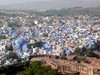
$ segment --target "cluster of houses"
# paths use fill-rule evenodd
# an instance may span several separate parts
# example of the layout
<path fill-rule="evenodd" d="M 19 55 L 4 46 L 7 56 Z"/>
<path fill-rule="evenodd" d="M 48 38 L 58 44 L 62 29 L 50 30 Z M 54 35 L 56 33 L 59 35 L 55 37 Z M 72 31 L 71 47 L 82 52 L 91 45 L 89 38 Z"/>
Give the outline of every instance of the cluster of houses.
<path fill-rule="evenodd" d="M 79 47 L 80 48 L 86 47 L 92 50 L 96 50 L 100 51 L 100 19 L 97 17 L 85 16 L 66 16 L 62 17 L 58 16 L 46 16 L 48 17 L 34 15 L 26 14 L 23 15 L 11 17 L 6 17 L 0 18 L 0 26 L 1 24 L 0 31 L 0 64 L 2 65 L 13 63 L 13 64 L 18 62 L 21 61 L 21 62 L 28 61 L 29 56 L 35 55 L 49 55 L 49 54 L 53 55 L 57 55 L 59 56 L 62 51 L 65 51 L 66 54 L 69 54 L 74 52 L 75 48 Z M 30 49 L 28 47 L 29 44 L 33 44 L 37 42 L 40 41 L 45 42 L 42 47 L 38 47 L 34 48 L 32 45 Z M 10 55 L 10 53 L 15 54 L 19 58 L 13 58 L 13 56 L 9 59 L 6 57 Z"/>

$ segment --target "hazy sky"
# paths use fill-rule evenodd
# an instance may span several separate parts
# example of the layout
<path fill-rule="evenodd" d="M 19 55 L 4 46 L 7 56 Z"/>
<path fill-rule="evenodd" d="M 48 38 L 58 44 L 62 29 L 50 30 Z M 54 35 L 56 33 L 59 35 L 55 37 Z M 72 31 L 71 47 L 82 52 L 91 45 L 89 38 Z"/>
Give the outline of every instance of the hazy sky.
<path fill-rule="evenodd" d="M 40 8 L 42 9 L 46 9 L 51 8 L 49 9 L 56 8 L 66 8 L 78 6 L 87 7 L 92 7 L 90 6 L 95 7 L 96 6 L 100 6 L 100 0 L 0 0 L 0 5 L 2 9 L 2 6 L 6 6 L 7 9 L 8 7 L 11 8 L 33 8 L 33 7 L 37 9 Z"/>
<path fill-rule="evenodd" d="M 42 1 L 56 1 L 54 0 L 0 0 L 0 5 L 12 4 L 19 3 L 25 3 L 29 2 Z M 85 2 L 93 2 L 98 3 L 99 2 L 100 4 L 100 0 L 69 0 L 72 1 L 79 1 L 80 3 Z M 66 1 L 68 0 L 64 0 Z M 62 1 L 63 0 L 61 0 L 61 1 Z"/>
<path fill-rule="evenodd" d="M 51 0 L 0 0 L 0 5 L 12 4 L 15 3 L 13 4 L 18 3 L 25 3 L 30 2 L 43 1 L 53 1 Z"/>

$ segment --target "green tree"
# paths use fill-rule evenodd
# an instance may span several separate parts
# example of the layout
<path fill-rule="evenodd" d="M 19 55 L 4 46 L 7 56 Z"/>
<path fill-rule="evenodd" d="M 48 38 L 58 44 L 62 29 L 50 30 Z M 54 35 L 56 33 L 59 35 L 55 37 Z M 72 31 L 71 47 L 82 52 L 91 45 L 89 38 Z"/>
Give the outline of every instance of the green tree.
<path fill-rule="evenodd" d="M 49 34 L 45 33 L 44 32 L 43 37 L 48 37 L 48 35 Z"/>
<path fill-rule="evenodd" d="M 33 48 L 31 47 L 35 45 L 33 44 L 28 44 L 28 49 L 29 49 Z"/>
<path fill-rule="evenodd" d="M 29 68 L 25 68 L 27 69 L 21 72 L 17 73 L 17 75 L 63 75 L 56 70 L 52 70 L 50 66 L 42 66 L 40 62 L 36 61 L 32 63 L 30 67 L 29 65 Z"/>
<path fill-rule="evenodd" d="M 91 57 L 93 53 L 93 51 L 91 50 L 87 50 L 86 53 L 87 56 Z"/>
<path fill-rule="evenodd" d="M 74 51 L 74 54 L 80 56 L 81 54 L 81 49 L 80 48 L 76 48 Z"/>
<path fill-rule="evenodd" d="M 26 68 L 30 67 L 29 66 L 29 62 L 27 61 L 28 62 L 24 62 L 23 64 L 25 67 Z"/>
<path fill-rule="evenodd" d="M 39 41 L 37 42 L 35 42 L 33 46 L 36 47 L 42 47 L 44 43 L 45 42 Z"/>

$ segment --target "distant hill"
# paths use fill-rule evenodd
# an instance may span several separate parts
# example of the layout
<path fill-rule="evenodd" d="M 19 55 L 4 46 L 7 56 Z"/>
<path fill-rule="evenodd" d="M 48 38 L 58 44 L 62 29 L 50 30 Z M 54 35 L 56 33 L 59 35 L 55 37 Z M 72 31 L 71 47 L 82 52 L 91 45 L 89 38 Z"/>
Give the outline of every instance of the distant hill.
<path fill-rule="evenodd" d="M 73 7 L 75 8 L 64 9 L 54 10 L 40 11 L 35 12 L 35 14 L 40 15 L 46 16 L 49 15 L 47 16 L 51 15 L 49 16 L 53 15 L 57 15 L 61 16 L 66 15 L 87 15 L 85 14 L 91 15 L 95 15 L 100 14 L 100 7 L 95 7 L 87 8 L 77 7 Z"/>
<path fill-rule="evenodd" d="M 31 14 L 35 13 L 36 15 L 45 16 L 52 16 L 56 15 L 61 16 L 67 15 L 71 16 L 76 15 L 87 15 L 85 14 L 92 15 L 100 15 L 100 7 L 93 7 L 89 8 L 77 7 L 73 7 L 73 8 L 59 9 L 53 10 L 55 9 L 43 11 L 31 10 L 20 10 L 18 11 L 23 11 L 27 13 Z M 13 16 L 17 14 L 11 14 L 0 12 L 0 16 L 4 16 L 8 15 Z M 15 12 L 18 10 L 5 10 L 3 11 Z M 1 9 L 1 11 L 2 11 L 2 10 Z"/>

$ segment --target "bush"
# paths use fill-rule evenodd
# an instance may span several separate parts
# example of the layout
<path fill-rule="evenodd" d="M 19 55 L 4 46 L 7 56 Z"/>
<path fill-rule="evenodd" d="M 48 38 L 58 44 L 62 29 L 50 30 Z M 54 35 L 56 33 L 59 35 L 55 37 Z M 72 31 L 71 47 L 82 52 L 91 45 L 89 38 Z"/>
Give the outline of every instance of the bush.
<path fill-rule="evenodd" d="M 31 49 L 32 46 L 34 46 L 34 44 L 28 44 L 28 49 Z"/>
<path fill-rule="evenodd" d="M 81 55 L 81 51 L 83 51 L 79 48 L 76 48 L 74 52 L 74 54 L 80 56 Z"/>
<path fill-rule="evenodd" d="M 42 66 L 40 62 L 36 61 L 34 62 L 33 62 L 31 66 L 24 71 L 23 71 L 19 73 L 16 74 L 19 75 L 63 75 L 56 70 L 52 70 L 50 66 Z"/>
<path fill-rule="evenodd" d="M 45 33 L 44 32 L 43 37 L 48 37 L 48 35 L 49 34 Z"/>
<path fill-rule="evenodd" d="M 37 42 L 35 42 L 33 46 L 35 47 L 33 48 L 38 47 L 42 47 L 44 43 L 45 42 L 39 41 Z"/>

